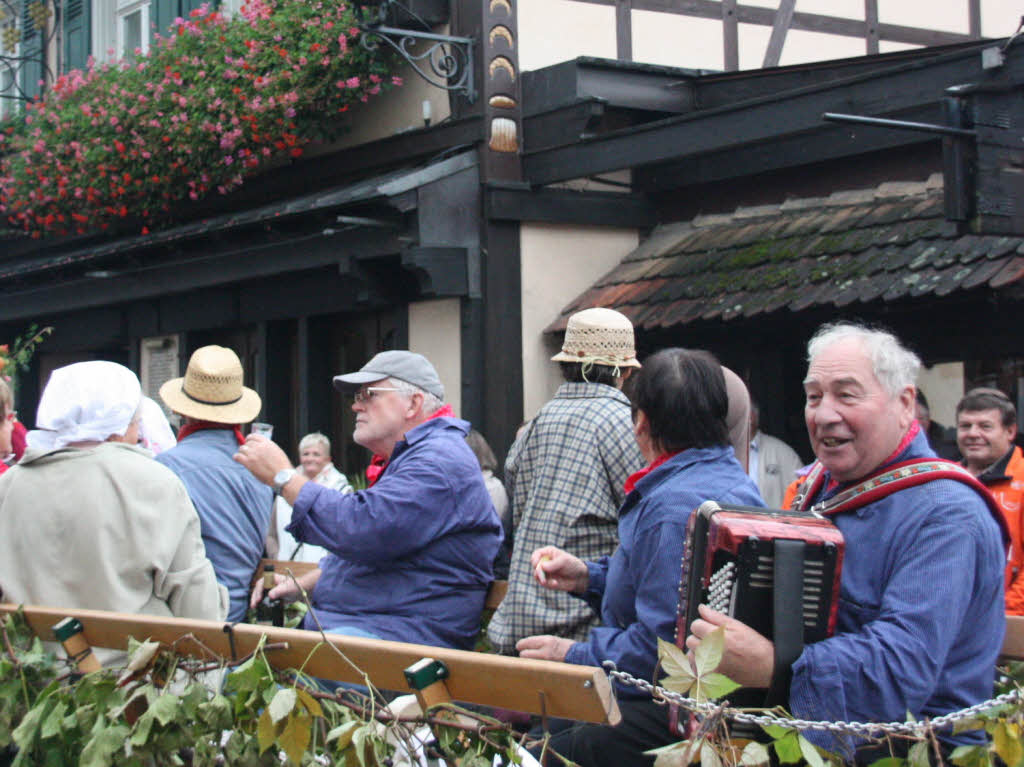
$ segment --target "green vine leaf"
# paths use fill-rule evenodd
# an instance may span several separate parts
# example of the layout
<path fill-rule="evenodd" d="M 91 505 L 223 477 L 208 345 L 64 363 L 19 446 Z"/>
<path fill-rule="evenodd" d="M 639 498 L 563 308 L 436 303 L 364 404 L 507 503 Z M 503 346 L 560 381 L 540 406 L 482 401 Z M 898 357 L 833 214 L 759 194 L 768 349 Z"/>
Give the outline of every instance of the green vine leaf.
<path fill-rule="evenodd" d="M 818 749 L 803 736 L 798 734 L 798 741 L 801 753 L 804 759 L 810 767 L 825 767 L 824 762 L 819 754 Z"/>
<path fill-rule="evenodd" d="M 685 767 L 689 761 L 688 756 L 690 752 L 691 745 L 691 741 L 686 740 L 671 744 L 643 752 L 649 756 L 655 756 L 654 767 Z M 699 753 L 699 750 L 695 750 L 694 753 Z"/>
<path fill-rule="evenodd" d="M 794 764 L 800 762 L 803 756 L 797 731 L 786 732 L 786 734 L 772 743 L 780 762 L 784 764 Z"/>
<path fill-rule="evenodd" d="M 993 744 L 996 754 L 1010 767 L 1016 767 L 1024 758 L 1024 748 L 1021 741 L 1021 727 L 1018 723 L 1001 720 L 996 723 L 993 734 Z"/>
<path fill-rule="evenodd" d="M 740 764 L 743 767 L 758 767 L 769 763 L 770 757 L 767 749 L 763 744 L 752 741 L 745 745 L 740 758 Z"/>
<path fill-rule="evenodd" d="M 312 717 L 304 710 L 299 710 L 293 715 L 288 717 L 282 732 L 277 739 L 277 743 L 285 752 L 291 764 L 299 765 L 311 739 Z"/>
<path fill-rule="evenodd" d="M 123 751 L 129 732 L 128 728 L 122 725 L 114 725 L 95 732 L 83 749 L 79 763 L 79 767 L 108 767 L 121 761 L 114 756 Z"/>
<path fill-rule="evenodd" d="M 980 745 L 973 745 L 971 746 L 959 746 L 950 754 L 950 761 L 959 767 L 989 767 L 990 763 L 988 747 Z"/>
<path fill-rule="evenodd" d="M 930 745 L 928 741 L 920 741 L 913 744 L 909 750 L 907 760 L 909 767 L 929 767 L 930 761 L 929 759 Z"/>
<path fill-rule="evenodd" d="M 272 721 L 269 710 L 265 709 L 258 719 L 257 730 L 257 736 L 259 752 L 261 754 L 273 745 L 277 737 L 277 725 Z"/>
<path fill-rule="evenodd" d="M 699 687 L 702 694 L 701 698 L 714 699 L 722 697 L 741 687 L 741 685 L 733 681 L 724 675 L 717 673 L 710 673 L 700 679 Z"/>
<path fill-rule="evenodd" d="M 698 647 L 694 652 L 694 657 L 697 676 L 702 677 L 718 668 L 721 662 L 725 647 L 725 626 L 720 626 L 705 636 Z"/>
<path fill-rule="evenodd" d="M 359 725 L 358 721 L 353 720 L 344 723 L 330 730 L 327 734 L 325 742 L 330 743 L 336 741 L 335 746 L 335 750 L 339 753 L 350 745 L 352 741 L 354 732 Z"/>
<path fill-rule="evenodd" d="M 886 756 L 871 763 L 870 767 L 904 767 L 904 760 L 900 758 L 891 756 Z"/>
<path fill-rule="evenodd" d="M 269 704 L 268 709 L 271 721 L 275 723 L 279 722 L 290 714 L 295 708 L 298 698 L 297 694 L 294 688 L 282 688 L 276 692 Z"/>

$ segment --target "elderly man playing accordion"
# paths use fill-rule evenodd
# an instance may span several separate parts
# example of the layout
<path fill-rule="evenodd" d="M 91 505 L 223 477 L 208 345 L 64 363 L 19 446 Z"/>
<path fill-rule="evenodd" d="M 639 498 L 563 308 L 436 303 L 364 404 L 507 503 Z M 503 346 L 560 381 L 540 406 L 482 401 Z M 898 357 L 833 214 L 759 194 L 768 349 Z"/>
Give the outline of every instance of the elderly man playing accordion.
<path fill-rule="evenodd" d="M 773 643 L 739 621 L 702 605 L 686 645 L 693 651 L 718 625 L 726 628 L 726 649 L 719 671 L 747 687 L 782 690 L 783 703 L 798 719 L 887 722 L 940 716 L 990 698 L 1005 624 L 1002 584 L 1005 549 L 1000 523 L 980 486 L 957 473 L 955 464 L 931 462 L 931 478 L 830 517 L 846 539 L 846 554 L 841 577 L 836 633 L 830 638 L 805 646 L 794 663 L 776 667 Z M 810 439 L 818 461 L 793 506 L 828 510 L 829 502 L 844 492 L 856 493 L 864 479 L 910 460 L 935 458 L 914 417 L 915 383 L 921 361 L 890 334 L 846 323 L 822 327 L 808 345 L 805 417 Z M 817 731 L 804 733 L 811 741 L 859 762 L 869 762 L 902 744 L 868 743 Z M 981 740 L 981 732 L 952 734 L 950 730 L 938 733 L 943 751 Z"/>

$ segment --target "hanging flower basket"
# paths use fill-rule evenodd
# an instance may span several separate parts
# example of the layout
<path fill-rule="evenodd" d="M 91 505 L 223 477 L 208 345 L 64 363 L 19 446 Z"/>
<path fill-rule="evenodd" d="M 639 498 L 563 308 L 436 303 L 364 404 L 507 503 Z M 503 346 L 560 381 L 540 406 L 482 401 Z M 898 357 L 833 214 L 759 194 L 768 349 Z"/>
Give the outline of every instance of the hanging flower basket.
<path fill-rule="evenodd" d="M 28 104 L 24 116 L 3 126 L 0 135 L 0 215 L 34 237 L 122 230 L 129 221 L 144 233 L 169 221 L 173 204 L 232 191 L 272 161 L 300 157 L 309 141 L 330 139 L 341 130 L 340 114 L 402 81 L 389 73 L 390 62 L 358 45 L 359 31 L 350 7 L 335 0 L 251 0 L 232 20 L 205 5 L 176 21 L 166 37 L 157 36 L 150 53 L 110 65 L 94 65 L 62 75 L 42 99 Z"/>

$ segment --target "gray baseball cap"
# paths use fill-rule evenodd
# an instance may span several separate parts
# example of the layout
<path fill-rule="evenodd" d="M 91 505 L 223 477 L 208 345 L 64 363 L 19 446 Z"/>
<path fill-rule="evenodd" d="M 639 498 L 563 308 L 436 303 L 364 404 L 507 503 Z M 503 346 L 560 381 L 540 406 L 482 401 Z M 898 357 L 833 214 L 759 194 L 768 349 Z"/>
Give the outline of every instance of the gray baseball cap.
<path fill-rule="evenodd" d="M 334 376 L 333 381 L 335 388 L 342 392 L 351 393 L 359 389 L 362 385 L 390 378 L 398 379 L 414 385 L 444 401 L 444 388 L 433 365 L 423 355 L 403 350 L 393 350 L 378 353 L 357 372 Z"/>

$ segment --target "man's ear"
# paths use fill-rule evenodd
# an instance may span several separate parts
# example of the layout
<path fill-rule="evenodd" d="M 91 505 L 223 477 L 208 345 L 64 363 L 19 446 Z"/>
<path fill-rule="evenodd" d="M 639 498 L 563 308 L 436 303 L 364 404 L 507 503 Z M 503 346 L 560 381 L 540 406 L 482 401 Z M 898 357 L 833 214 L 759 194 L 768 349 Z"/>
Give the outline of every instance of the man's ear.
<path fill-rule="evenodd" d="M 424 402 L 424 397 L 422 393 L 417 392 L 410 394 L 407 410 L 406 419 L 412 419 L 422 415 L 422 410 Z"/>

